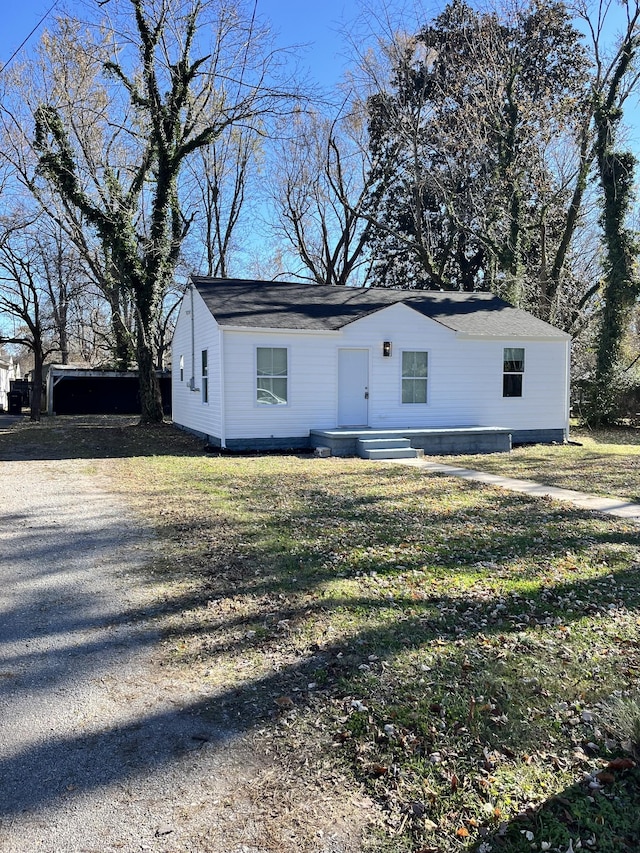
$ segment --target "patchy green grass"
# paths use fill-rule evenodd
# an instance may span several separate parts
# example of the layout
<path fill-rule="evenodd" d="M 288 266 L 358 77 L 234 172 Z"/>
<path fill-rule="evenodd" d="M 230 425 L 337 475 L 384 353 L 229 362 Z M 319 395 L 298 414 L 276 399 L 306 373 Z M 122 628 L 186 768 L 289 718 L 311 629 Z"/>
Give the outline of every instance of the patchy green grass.
<path fill-rule="evenodd" d="M 536 445 L 517 447 L 509 454 L 485 454 L 442 457 L 442 461 L 470 468 L 512 477 L 530 479 L 546 484 L 605 496 L 626 498 L 631 501 L 640 502 L 640 429 L 622 427 L 590 431 L 576 428 L 572 430 L 569 445 Z"/>
<path fill-rule="evenodd" d="M 357 460 L 311 460 L 292 457 L 176 459 L 161 457 L 123 462 L 119 473 L 148 506 L 163 504 L 157 519 L 176 547 L 160 570 L 163 582 L 180 590 L 181 612 L 168 619 L 168 647 L 177 665 L 189 667 L 195 678 L 224 690 L 225 701 L 257 725 L 266 715 L 280 736 L 279 749 L 296 742 L 317 758 L 327 751 L 384 811 L 384 823 L 373 830 L 378 850 L 453 851 L 483 844 L 482 850 L 565 850 L 581 838 L 584 850 L 633 850 L 638 838 L 638 778 L 633 764 L 608 772 L 609 759 L 626 753 L 598 722 L 600 702 L 639 684 L 640 530 L 629 524 L 602 519 L 563 506 L 400 468 L 385 468 Z M 596 781 L 599 771 L 614 777 L 603 786 Z"/>
<path fill-rule="evenodd" d="M 148 432 L 122 427 L 119 458 L 91 462 L 139 513 L 155 524 L 164 548 L 143 579 L 156 591 L 167 665 L 185 672 L 211 700 L 206 713 L 264 733 L 265 743 L 324 784 L 360 790 L 373 815 L 367 849 L 418 853 L 566 851 L 638 851 L 640 844 L 640 775 L 636 745 L 612 721 L 611 708 L 640 688 L 640 528 L 631 523 L 418 470 L 348 459 L 313 459 L 293 456 L 233 457 L 207 455 L 167 427 Z M 67 426 L 68 448 L 76 446 L 72 425 Z M 636 458 L 636 445 L 629 445 L 628 461 Z"/>

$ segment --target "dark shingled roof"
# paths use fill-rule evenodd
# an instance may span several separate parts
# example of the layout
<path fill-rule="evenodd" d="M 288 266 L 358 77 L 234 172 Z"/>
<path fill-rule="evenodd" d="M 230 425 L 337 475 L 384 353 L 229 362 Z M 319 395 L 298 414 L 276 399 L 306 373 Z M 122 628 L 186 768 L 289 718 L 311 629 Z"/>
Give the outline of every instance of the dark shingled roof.
<path fill-rule="evenodd" d="M 193 276 L 194 285 L 219 325 L 254 328 L 316 330 L 337 330 L 352 322 L 396 303 L 402 303 L 423 315 L 457 332 L 492 337 L 538 337 L 567 338 L 565 333 L 487 292 L 468 293 L 331 286 L 301 283 L 209 278 Z"/>

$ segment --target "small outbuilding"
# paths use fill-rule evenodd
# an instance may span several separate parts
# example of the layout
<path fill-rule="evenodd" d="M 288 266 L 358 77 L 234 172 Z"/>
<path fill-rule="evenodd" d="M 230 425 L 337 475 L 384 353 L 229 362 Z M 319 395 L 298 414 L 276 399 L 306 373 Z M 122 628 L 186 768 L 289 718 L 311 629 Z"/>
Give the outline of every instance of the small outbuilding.
<path fill-rule="evenodd" d="M 363 288 L 194 277 L 182 302 L 173 340 L 173 422 L 217 446 L 236 450 L 323 447 L 341 455 L 355 453 L 363 440 L 383 442 L 401 438 L 412 447 L 435 453 L 509 449 L 512 442 L 562 442 L 568 438 L 570 335 L 486 292 L 470 293 Z"/>
<path fill-rule="evenodd" d="M 121 371 L 93 368 L 82 365 L 68 365 L 53 364 L 45 366 L 44 381 L 46 396 L 43 406 L 49 415 L 108 414 L 118 414 L 122 415 L 139 414 L 141 410 L 139 387 L 139 379 L 137 370 Z M 165 414 L 169 414 L 171 410 L 171 379 L 168 371 L 157 371 Z"/>

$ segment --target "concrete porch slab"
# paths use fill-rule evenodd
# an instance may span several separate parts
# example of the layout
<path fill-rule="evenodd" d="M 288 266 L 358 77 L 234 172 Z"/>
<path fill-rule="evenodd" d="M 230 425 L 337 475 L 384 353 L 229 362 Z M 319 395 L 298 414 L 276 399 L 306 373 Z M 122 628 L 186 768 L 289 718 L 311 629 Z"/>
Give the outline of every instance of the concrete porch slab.
<path fill-rule="evenodd" d="M 367 440 L 380 439 L 409 439 L 411 447 L 423 451 L 428 455 L 439 455 L 449 453 L 476 453 L 509 452 L 511 448 L 511 432 L 509 428 L 493 426 L 453 426 L 455 427 L 389 429 L 353 428 L 310 431 L 310 447 L 329 446 L 334 456 L 357 456 L 357 443 L 359 439 Z"/>

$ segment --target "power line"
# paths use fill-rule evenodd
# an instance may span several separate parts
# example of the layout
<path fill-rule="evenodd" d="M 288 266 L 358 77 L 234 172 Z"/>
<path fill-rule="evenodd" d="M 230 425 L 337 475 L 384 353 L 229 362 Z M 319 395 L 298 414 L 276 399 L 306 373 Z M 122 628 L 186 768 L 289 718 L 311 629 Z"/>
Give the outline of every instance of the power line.
<path fill-rule="evenodd" d="M 61 0 L 55 0 L 51 6 L 31 31 L 3 65 L 0 69 L 0 74 L 2 74 L 6 68 L 34 34 L 58 4 Z"/>

